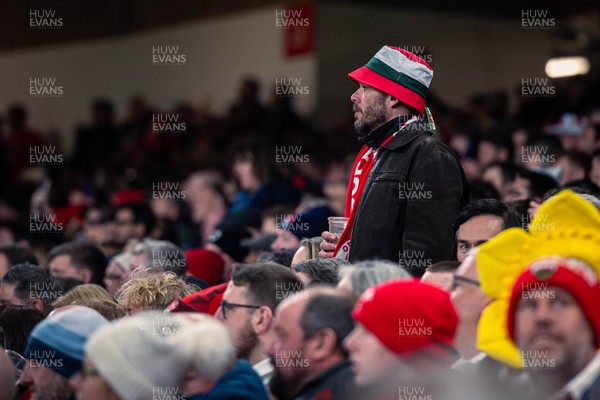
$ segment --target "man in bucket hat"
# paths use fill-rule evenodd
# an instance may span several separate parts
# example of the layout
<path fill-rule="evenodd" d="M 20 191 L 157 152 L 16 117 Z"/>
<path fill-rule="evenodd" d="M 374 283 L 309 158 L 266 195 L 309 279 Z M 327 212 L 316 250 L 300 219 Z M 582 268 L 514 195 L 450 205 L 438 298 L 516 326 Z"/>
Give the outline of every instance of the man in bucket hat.
<path fill-rule="evenodd" d="M 376 258 L 403 262 L 403 266 L 415 276 L 422 276 L 427 265 L 452 258 L 453 237 L 451 225 L 460 210 L 469 200 L 468 182 L 454 153 L 444 144 L 432 137 L 433 121 L 425 105 L 426 94 L 433 75 L 432 67 L 421 58 L 398 47 L 385 46 L 364 66 L 352 72 L 348 76 L 360 86 L 351 96 L 356 130 L 362 135 L 359 139 L 364 145 L 354 161 L 347 193 L 345 215 L 350 220 L 340 238 L 327 231 L 321 234 L 325 241 L 321 246 L 321 256 L 344 258 L 352 262 Z"/>

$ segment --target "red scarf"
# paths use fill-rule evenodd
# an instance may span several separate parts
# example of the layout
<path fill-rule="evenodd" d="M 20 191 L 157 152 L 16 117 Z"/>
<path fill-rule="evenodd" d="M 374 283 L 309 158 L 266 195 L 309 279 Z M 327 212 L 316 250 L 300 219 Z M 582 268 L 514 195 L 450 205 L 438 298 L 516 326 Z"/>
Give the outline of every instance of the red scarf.
<path fill-rule="evenodd" d="M 349 219 L 345 229 L 341 235 L 334 252 L 334 257 L 348 260 L 350 248 L 350 241 L 352 234 L 352 229 L 358 204 L 372 168 L 374 164 L 378 150 L 367 145 L 364 145 L 359 152 L 355 160 L 352 168 L 351 181 L 348 186 L 344 216 Z M 401 126 L 399 131 L 409 124 L 419 119 L 415 116 L 407 121 Z M 395 135 L 397 132 L 388 137 L 378 148 L 385 146 Z"/>

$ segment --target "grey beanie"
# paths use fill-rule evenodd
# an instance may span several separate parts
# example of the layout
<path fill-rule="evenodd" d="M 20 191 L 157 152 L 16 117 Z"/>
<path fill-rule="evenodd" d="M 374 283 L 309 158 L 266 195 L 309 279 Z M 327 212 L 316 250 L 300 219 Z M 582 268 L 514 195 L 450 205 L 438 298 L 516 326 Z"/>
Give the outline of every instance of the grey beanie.
<path fill-rule="evenodd" d="M 124 400 L 143 400 L 152 399 L 155 395 L 167 393 L 173 395 L 181 391 L 180 385 L 190 364 L 181 345 L 180 340 L 186 329 L 179 319 L 161 312 L 150 311 L 117 321 L 96 331 L 86 344 L 86 354 L 104 380 Z"/>

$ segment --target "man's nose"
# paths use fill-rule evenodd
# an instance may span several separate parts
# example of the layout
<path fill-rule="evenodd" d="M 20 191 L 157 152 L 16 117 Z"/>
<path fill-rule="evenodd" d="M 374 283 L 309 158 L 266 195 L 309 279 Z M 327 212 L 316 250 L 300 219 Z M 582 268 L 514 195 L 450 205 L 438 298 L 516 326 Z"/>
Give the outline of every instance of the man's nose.
<path fill-rule="evenodd" d="M 351 96 L 350 98 L 353 103 L 358 103 L 358 102 L 360 98 L 358 94 L 359 90 L 358 88 Z"/>

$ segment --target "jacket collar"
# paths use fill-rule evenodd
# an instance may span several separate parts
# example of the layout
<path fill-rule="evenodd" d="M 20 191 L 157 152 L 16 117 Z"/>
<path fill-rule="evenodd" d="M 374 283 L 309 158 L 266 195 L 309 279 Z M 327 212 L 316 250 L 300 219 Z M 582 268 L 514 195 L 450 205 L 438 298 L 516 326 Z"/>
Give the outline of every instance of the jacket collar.
<path fill-rule="evenodd" d="M 409 115 L 403 115 L 388 121 L 365 136 L 359 137 L 358 141 L 373 148 L 378 149 L 385 140 L 391 135 L 397 133 L 393 139 L 382 147 L 392 150 L 399 148 L 407 144 L 422 134 L 427 132 L 428 124 L 426 118 L 420 119 L 409 124 L 401 129 L 402 125 L 412 117 Z"/>

